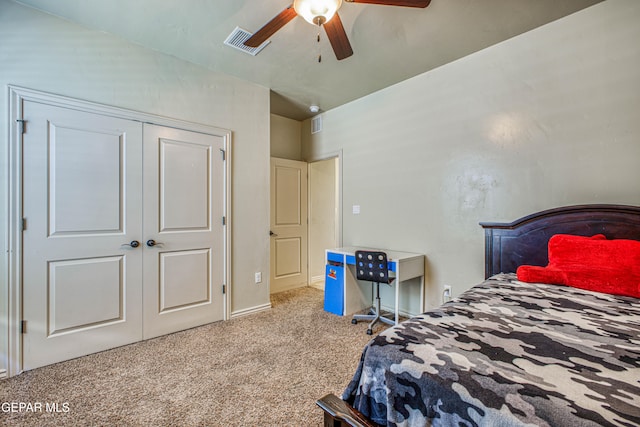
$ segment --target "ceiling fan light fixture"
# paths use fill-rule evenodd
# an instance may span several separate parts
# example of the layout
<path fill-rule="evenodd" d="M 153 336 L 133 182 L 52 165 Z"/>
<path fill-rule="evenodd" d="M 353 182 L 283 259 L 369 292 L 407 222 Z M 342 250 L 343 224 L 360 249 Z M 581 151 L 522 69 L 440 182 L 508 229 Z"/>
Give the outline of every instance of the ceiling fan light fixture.
<path fill-rule="evenodd" d="M 337 11 L 341 6 L 343 0 L 295 0 L 293 6 L 296 13 L 304 18 L 308 22 L 314 25 L 321 25 L 331 20 Z"/>

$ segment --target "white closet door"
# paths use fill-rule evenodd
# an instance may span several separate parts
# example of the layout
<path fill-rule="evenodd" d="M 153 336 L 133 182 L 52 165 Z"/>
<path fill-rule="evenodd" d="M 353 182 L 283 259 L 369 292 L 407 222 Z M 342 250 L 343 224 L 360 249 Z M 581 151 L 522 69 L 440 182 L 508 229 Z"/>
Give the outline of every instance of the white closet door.
<path fill-rule="evenodd" d="M 224 227 L 223 223 L 224 207 L 224 137 L 144 124 L 144 187 L 143 191 L 144 231 L 144 339 L 223 319 L 224 249 Z"/>
<path fill-rule="evenodd" d="M 142 134 L 140 124 L 132 121 L 102 116 L 25 100 L 23 114 L 26 121 L 26 131 L 23 138 L 23 212 L 27 227 L 23 234 L 23 317 L 26 322 L 26 332 L 23 336 L 23 363 L 26 370 L 137 341 L 142 338 L 142 245 L 134 247 L 128 243 L 142 240 L 141 205 L 142 178 L 141 174 Z"/>

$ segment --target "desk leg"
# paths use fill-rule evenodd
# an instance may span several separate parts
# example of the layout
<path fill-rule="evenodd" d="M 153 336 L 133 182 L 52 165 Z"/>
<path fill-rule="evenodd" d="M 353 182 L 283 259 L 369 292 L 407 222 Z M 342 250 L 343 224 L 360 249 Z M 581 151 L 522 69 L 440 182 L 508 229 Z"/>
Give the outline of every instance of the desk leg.
<path fill-rule="evenodd" d="M 420 278 L 420 287 L 421 285 L 420 292 L 420 314 L 424 313 L 426 311 L 425 306 L 425 278 L 424 273 Z"/>
<path fill-rule="evenodd" d="M 396 272 L 395 287 L 395 324 L 397 325 L 399 322 L 399 291 L 400 285 L 399 287 L 400 281 L 398 280 L 399 276 L 399 272 Z"/>

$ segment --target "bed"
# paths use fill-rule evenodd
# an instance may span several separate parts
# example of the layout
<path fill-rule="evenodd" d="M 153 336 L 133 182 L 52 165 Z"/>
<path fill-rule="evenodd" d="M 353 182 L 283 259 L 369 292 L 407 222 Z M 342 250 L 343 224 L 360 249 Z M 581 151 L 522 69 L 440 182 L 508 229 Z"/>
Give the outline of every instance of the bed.
<path fill-rule="evenodd" d="M 403 322 L 378 334 L 365 348 L 355 374 L 342 396 L 328 395 L 316 402 L 325 412 L 325 426 L 636 426 L 640 425 L 640 299 L 632 296 L 616 295 L 554 284 L 528 283 L 517 280 L 516 271 L 522 265 L 547 266 L 549 240 L 556 235 L 590 236 L 602 234 L 608 239 L 640 240 L 640 207 L 613 205 L 579 205 L 548 210 L 527 216 L 511 223 L 480 223 L 485 232 L 485 281 L 471 288 L 449 303 Z"/>

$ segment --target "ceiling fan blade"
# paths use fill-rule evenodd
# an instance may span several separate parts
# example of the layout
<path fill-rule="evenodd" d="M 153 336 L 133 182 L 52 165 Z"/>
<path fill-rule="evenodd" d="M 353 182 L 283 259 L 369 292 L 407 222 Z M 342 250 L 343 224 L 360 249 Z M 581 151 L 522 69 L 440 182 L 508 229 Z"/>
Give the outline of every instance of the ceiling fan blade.
<path fill-rule="evenodd" d="M 267 40 L 276 32 L 291 20 L 297 16 L 292 4 L 290 5 L 261 28 L 248 39 L 243 44 L 249 47 L 257 47 Z"/>
<path fill-rule="evenodd" d="M 426 8 L 430 4 L 431 0 L 344 0 L 347 2 L 361 3 L 394 6 L 414 7 L 419 8 Z"/>
<path fill-rule="evenodd" d="M 344 27 L 338 14 L 336 13 L 330 20 L 323 25 L 337 59 L 341 60 L 353 55 L 353 51 L 344 28 Z"/>

